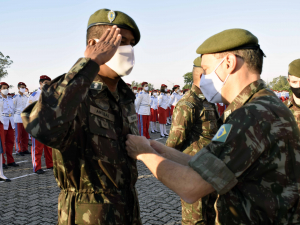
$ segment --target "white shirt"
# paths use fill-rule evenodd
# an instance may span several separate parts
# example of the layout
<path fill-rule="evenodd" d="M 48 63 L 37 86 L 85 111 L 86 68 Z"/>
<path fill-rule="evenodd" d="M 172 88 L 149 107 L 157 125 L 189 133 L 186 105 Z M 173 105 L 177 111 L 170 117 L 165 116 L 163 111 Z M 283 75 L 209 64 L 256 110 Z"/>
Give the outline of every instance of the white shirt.
<path fill-rule="evenodd" d="M 137 98 L 136 105 L 137 108 L 136 109 L 138 114 L 141 115 L 150 115 L 150 108 L 151 98 L 147 92 L 143 91 L 141 91 L 138 96 Z"/>
<path fill-rule="evenodd" d="M 135 109 L 136 113 L 138 113 L 137 110 L 137 104 L 136 106 L 137 100 L 139 93 L 137 93 L 135 94 L 136 98 L 134 104 L 135 105 Z"/>
<path fill-rule="evenodd" d="M 152 109 L 157 110 L 158 108 L 158 98 L 155 96 L 151 96 L 151 103 L 150 104 Z"/>
<path fill-rule="evenodd" d="M 177 103 L 182 97 L 180 94 L 173 92 L 171 98 L 171 104 L 172 106 L 176 106 Z"/>
<path fill-rule="evenodd" d="M 169 100 L 167 94 L 163 93 L 162 92 L 158 98 L 158 102 L 159 106 L 160 107 L 164 109 L 167 109 L 169 102 Z"/>
<path fill-rule="evenodd" d="M 1 94 L 0 99 L 0 120 L 4 126 L 4 130 L 8 130 L 9 126 L 9 122 L 14 130 L 15 127 L 14 120 L 14 107 L 13 100 L 11 96 L 7 96 L 7 98 L 3 98 Z"/>
<path fill-rule="evenodd" d="M 26 106 L 27 106 L 36 101 L 38 101 L 39 97 L 41 93 L 40 87 L 37 91 L 32 93 L 28 99 Z"/>
<path fill-rule="evenodd" d="M 18 94 L 13 97 L 14 111 L 14 122 L 17 123 L 22 123 L 21 115 L 22 111 L 26 108 L 27 104 L 28 98 L 27 96 L 23 94 L 23 96 L 20 94 Z"/>

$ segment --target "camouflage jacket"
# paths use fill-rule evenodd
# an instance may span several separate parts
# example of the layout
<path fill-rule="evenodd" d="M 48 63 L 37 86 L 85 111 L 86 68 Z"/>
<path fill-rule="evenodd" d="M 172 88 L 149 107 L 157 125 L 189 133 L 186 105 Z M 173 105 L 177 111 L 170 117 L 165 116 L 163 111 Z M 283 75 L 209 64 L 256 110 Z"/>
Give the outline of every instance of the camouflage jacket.
<path fill-rule="evenodd" d="M 42 143 L 53 148 L 54 175 L 59 186 L 62 190 L 59 197 L 58 214 L 58 224 L 141 224 L 139 213 L 138 201 L 135 186 L 137 179 L 137 172 L 136 161 L 129 157 L 125 149 L 126 134 L 138 134 L 137 123 L 137 118 L 133 104 L 135 97 L 133 93 L 121 79 L 117 87 L 118 95 L 113 95 L 98 76 L 99 66 L 88 58 L 80 58 L 68 73 L 53 80 L 50 85 L 45 85 L 38 101 L 28 106 L 21 115 L 26 131 Z"/>
<path fill-rule="evenodd" d="M 299 196 L 300 174 L 300 149 L 299 130 L 292 114 L 271 90 L 267 89 L 264 81 L 258 80 L 245 87 L 242 91 L 226 109 L 222 118 L 224 122 L 210 144 L 204 148 L 190 160 L 189 165 L 220 193 L 215 207 L 217 211 L 216 224 L 300 224 L 300 200 Z"/>
<path fill-rule="evenodd" d="M 191 89 L 179 100 L 173 112 L 172 120 L 172 124 L 168 139 L 166 143 L 167 146 L 174 148 L 192 156 L 194 155 L 205 146 L 210 143 L 210 141 L 216 133 L 218 129 L 217 121 L 218 119 L 218 114 L 214 104 L 209 103 L 205 98 L 201 91 L 197 86 L 193 85 Z"/>
<path fill-rule="evenodd" d="M 300 128 L 300 108 L 295 102 L 293 98 L 293 96 L 290 97 L 290 98 L 285 101 L 284 102 L 285 105 L 290 109 L 293 114 L 296 121 L 298 125 L 299 130 Z"/>

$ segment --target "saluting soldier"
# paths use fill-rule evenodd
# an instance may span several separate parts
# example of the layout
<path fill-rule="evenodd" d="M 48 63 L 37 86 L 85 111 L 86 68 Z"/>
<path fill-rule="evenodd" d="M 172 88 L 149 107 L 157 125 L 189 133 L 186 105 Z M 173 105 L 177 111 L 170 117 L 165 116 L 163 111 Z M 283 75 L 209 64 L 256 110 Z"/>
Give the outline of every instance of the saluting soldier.
<path fill-rule="evenodd" d="M 204 71 L 200 83 L 200 89 L 207 100 L 212 103 L 222 102 L 229 105 L 221 118 L 224 124 L 220 128 L 209 144 L 193 156 L 188 155 L 157 142 L 146 140 L 142 137 L 128 135 L 127 150 L 131 157 L 141 159 L 156 177 L 188 203 L 192 203 L 205 196 L 215 191 L 219 194 L 215 204 L 216 216 L 215 224 L 300 224 L 300 202 L 299 194 L 300 180 L 300 133 L 292 113 L 274 94 L 260 78 L 264 54 L 260 48 L 258 40 L 251 32 L 241 29 L 229 29 L 212 36 L 202 43 L 196 52 L 202 56 L 201 66 Z"/>
<path fill-rule="evenodd" d="M 25 108 L 27 104 L 28 98 L 29 97 L 25 95 L 26 89 L 26 84 L 22 82 L 19 82 L 18 85 L 19 93 L 17 94 L 13 97 L 14 111 L 15 134 L 15 138 L 16 154 L 19 155 L 24 156 L 24 154 L 31 154 L 28 150 L 28 141 L 29 137 L 27 132 L 25 131 L 21 117 L 21 113 Z"/>
<path fill-rule="evenodd" d="M 191 156 L 193 156 L 209 143 L 218 130 L 219 128 L 217 121 L 218 119 L 218 113 L 214 104 L 207 101 L 200 89 L 200 76 L 202 75 L 203 71 L 201 67 L 201 57 L 199 57 L 194 60 L 193 75 L 193 84 L 191 90 L 189 91 L 177 102 L 173 111 L 172 124 L 166 146 L 171 147 Z M 212 224 L 215 219 L 214 204 L 216 200 L 216 194 L 210 194 L 192 204 L 188 204 L 183 200 L 181 200 L 182 206 L 182 224 Z M 175 85 L 175 92 L 179 93 L 178 85 Z"/>
<path fill-rule="evenodd" d="M 289 64 L 288 75 L 288 81 L 293 94 L 290 98 L 284 101 L 284 104 L 290 109 L 293 114 L 298 125 L 299 130 L 300 128 L 300 59 L 297 59 L 295 60 Z M 286 95 L 287 97 L 289 96 L 287 95 Z"/>
<path fill-rule="evenodd" d="M 87 47 L 85 53 L 85 57 L 78 60 L 68 73 L 58 77 L 43 87 L 39 101 L 28 106 L 22 115 L 26 130 L 39 141 L 53 148 L 54 172 L 57 182 L 61 189 L 58 206 L 58 224 L 141 224 L 138 200 L 135 185 L 137 178 L 136 160 L 131 159 L 126 153 L 125 144 L 127 134 L 139 134 L 137 127 L 137 118 L 134 106 L 135 95 L 128 87 L 121 77 L 129 75 L 134 65 L 134 52 L 133 47 L 140 41 L 140 32 L 134 20 L 123 12 L 102 9 L 97 11 L 90 17 L 87 28 Z"/>

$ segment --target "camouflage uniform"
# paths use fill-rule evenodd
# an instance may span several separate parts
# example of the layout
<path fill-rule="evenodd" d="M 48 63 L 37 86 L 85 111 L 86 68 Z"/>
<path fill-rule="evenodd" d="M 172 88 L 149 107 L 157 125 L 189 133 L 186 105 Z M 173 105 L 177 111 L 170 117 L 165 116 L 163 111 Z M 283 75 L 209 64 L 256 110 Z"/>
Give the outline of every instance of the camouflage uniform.
<path fill-rule="evenodd" d="M 225 111 L 222 117 L 224 123 L 210 143 L 190 160 L 189 164 L 204 179 L 213 186 L 219 195 L 215 207 L 217 211 L 216 224 L 300 224 L 300 200 L 299 196 L 300 174 L 300 149 L 299 130 L 292 114 L 275 95 L 271 90 L 267 89 L 265 83 L 260 79 L 247 86 L 234 100 Z"/>
<path fill-rule="evenodd" d="M 209 144 L 211 140 L 218 130 L 219 126 L 217 123 L 218 115 L 215 105 L 208 102 L 198 87 L 193 85 L 190 91 L 187 92 L 178 102 L 173 112 L 172 125 L 166 145 L 193 156 L 204 147 Z M 181 200 L 182 204 L 182 224 L 210 224 L 214 222 L 216 216 L 214 210 L 213 206 L 216 199 L 217 195 L 213 193 L 201 199 L 193 204 L 189 204 Z"/>
<path fill-rule="evenodd" d="M 124 82 L 120 79 L 116 93 L 111 93 L 98 75 L 99 65 L 87 58 L 81 58 L 66 75 L 61 76 L 52 81 L 50 85 L 45 85 L 38 101 L 27 107 L 22 113 L 22 117 L 26 130 L 39 141 L 53 148 L 54 175 L 59 186 L 62 190 L 59 196 L 58 213 L 58 224 L 141 224 L 137 194 L 135 187 L 137 176 L 136 160 L 131 159 L 127 154 L 125 147 L 126 134 L 133 134 L 138 135 L 137 118 L 133 104 L 135 96 Z"/>
<path fill-rule="evenodd" d="M 296 121 L 298 125 L 299 130 L 300 128 L 300 108 L 295 102 L 293 98 L 294 97 L 293 94 L 290 98 L 285 101 L 284 102 L 285 105 L 290 109 L 293 114 Z"/>

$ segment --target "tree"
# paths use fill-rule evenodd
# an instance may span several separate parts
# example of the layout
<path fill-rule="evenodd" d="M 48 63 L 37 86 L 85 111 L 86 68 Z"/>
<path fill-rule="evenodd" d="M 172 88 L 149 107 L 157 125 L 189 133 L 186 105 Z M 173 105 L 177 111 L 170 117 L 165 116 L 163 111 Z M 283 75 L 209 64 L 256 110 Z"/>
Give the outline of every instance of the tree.
<path fill-rule="evenodd" d="M 185 85 L 184 85 L 183 89 L 190 89 L 192 87 L 193 81 L 193 76 L 192 72 L 189 72 L 183 75 L 184 79 L 184 81 Z"/>
<path fill-rule="evenodd" d="M 274 78 L 272 81 L 267 84 L 270 89 L 280 91 L 285 90 L 289 90 L 290 88 L 290 86 L 287 80 L 287 77 L 285 76 L 281 76 Z"/>
<path fill-rule="evenodd" d="M 5 56 L 1 53 L 3 52 L 0 52 L 0 80 L 4 77 L 8 75 L 7 71 L 6 69 L 13 63 L 12 59 L 11 61 L 9 56 Z"/>

